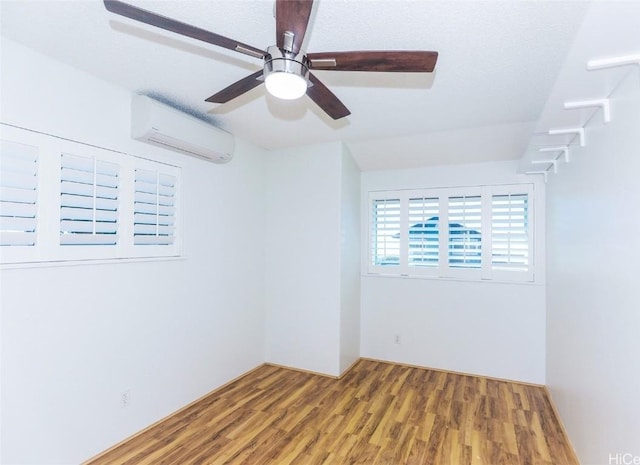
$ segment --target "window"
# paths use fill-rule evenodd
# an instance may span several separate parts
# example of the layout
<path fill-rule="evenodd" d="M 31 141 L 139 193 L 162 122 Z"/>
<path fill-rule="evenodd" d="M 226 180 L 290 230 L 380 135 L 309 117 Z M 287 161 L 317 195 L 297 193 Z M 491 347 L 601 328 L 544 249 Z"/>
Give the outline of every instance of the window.
<path fill-rule="evenodd" d="M 3 124 L 0 150 L 0 265 L 11 264 L 113 259 L 168 257 L 180 256 L 181 236 L 179 217 L 181 171 L 179 167 Z"/>
<path fill-rule="evenodd" d="M 411 267 L 437 267 L 439 263 L 439 199 L 436 197 L 428 198 L 423 197 L 419 198 L 410 198 L 408 205 L 409 234 L 408 257 L 408 265 Z"/>
<path fill-rule="evenodd" d="M 492 229 L 492 265 L 493 269 L 520 271 L 526 271 L 529 265 L 529 227 L 528 222 L 529 218 L 528 209 L 529 200 L 527 194 L 492 195 L 492 219 L 491 223 Z"/>
<path fill-rule="evenodd" d="M 0 247 L 32 247 L 36 245 L 37 217 L 38 151 L 36 147 L 8 141 L 0 141 Z"/>
<path fill-rule="evenodd" d="M 118 202 L 119 168 L 117 164 L 99 160 L 95 158 L 80 157 L 62 153 L 61 158 L 60 195 L 60 244 L 64 246 L 75 245 L 115 245 L 118 241 Z"/>
<path fill-rule="evenodd" d="M 374 239 L 372 245 L 373 259 L 375 264 L 382 266 L 399 264 L 400 242 L 399 243 L 400 221 L 400 199 L 384 199 L 373 201 L 373 235 Z"/>
<path fill-rule="evenodd" d="M 141 170 L 137 169 L 135 175 L 134 220 L 134 245 L 169 245 L 173 243 L 174 238 L 176 182 L 176 177 L 156 171 Z"/>
<path fill-rule="evenodd" d="M 531 213 L 530 206 L 534 189 L 531 184 L 514 185 L 376 192 L 370 193 L 370 254 L 367 267 L 369 273 L 387 275 L 444 277 L 493 280 L 533 281 Z"/>
<path fill-rule="evenodd" d="M 458 196 L 460 197 L 448 197 L 448 219 L 449 223 L 448 246 L 448 262 L 450 267 L 463 268 L 481 268 L 482 218 L 482 202 L 480 196 Z"/>

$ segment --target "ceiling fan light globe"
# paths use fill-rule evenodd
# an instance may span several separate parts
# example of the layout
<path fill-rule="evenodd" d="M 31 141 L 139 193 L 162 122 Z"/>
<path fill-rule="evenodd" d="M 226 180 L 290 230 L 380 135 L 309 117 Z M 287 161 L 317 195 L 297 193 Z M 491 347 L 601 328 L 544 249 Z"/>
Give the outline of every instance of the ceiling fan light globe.
<path fill-rule="evenodd" d="M 286 100 L 294 100 L 300 98 L 306 93 L 307 87 L 307 82 L 302 76 L 284 71 L 280 71 L 278 72 L 273 72 L 266 76 L 265 81 L 265 85 L 269 93 L 275 97 Z"/>

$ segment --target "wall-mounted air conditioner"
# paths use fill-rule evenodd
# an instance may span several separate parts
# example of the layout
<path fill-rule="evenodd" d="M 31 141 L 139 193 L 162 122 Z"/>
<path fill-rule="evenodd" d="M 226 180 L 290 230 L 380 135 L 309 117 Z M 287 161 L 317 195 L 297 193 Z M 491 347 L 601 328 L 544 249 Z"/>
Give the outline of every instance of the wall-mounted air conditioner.
<path fill-rule="evenodd" d="M 235 144 L 233 135 L 185 113 L 145 96 L 135 95 L 132 100 L 132 122 L 131 133 L 133 138 L 161 147 L 217 163 L 225 163 L 231 160 Z"/>

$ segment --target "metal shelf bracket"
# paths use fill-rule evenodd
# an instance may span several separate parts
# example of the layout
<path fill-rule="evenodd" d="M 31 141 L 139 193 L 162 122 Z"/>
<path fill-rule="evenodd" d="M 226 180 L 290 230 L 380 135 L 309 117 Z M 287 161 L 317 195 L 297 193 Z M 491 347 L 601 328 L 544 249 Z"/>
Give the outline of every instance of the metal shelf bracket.
<path fill-rule="evenodd" d="M 601 107 L 603 114 L 603 119 L 604 123 L 609 123 L 611 120 L 610 101 L 607 97 L 602 99 L 597 99 L 578 101 L 568 101 L 564 103 L 564 109 L 578 109 L 592 107 Z"/>
<path fill-rule="evenodd" d="M 553 166 L 553 170 L 554 174 L 558 174 L 557 159 L 550 159 L 548 160 L 533 160 L 532 159 L 531 164 L 548 164 Z"/>
<path fill-rule="evenodd" d="M 570 162 L 569 150 L 569 146 L 558 146 L 556 147 L 544 147 L 539 149 L 539 152 L 545 153 L 552 152 L 561 152 L 564 156 L 565 162 L 568 163 Z"/>
<path fill-rule="evenodd" d="M 551 128 L 548 132 L 549 135 L 555 135 L 576 134 L 579 136 L 580 146 L 583 147 L 586 145 L 585 136 L 585 131 L 583 127 L 577 128 L 552 129 Z"/>
<path fill-rule="evenodd" d="M 632 55 L 628 55 L 604 58 L 600 59 L 593 59 L 588 61 L 586 68 L 590 71 L 609 68 L 630 65 L 640 65 L 640 54 L 636 54 Z"/>

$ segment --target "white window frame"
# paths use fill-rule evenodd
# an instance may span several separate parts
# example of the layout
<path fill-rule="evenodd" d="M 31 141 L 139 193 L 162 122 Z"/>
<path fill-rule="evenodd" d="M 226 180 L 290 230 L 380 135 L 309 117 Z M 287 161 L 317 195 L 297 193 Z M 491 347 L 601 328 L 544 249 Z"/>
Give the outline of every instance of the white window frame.
<path fill-rule="evenodd" d="M 370 275 L 474 280 L 479 281 L 502 281 L 533 282 L 535 277 L 535 261 L 534 238 L 535 230 L 534 185 L 529 183 L 490 185 L 480 186 L 372 191 L 368 192 L 367 237 L 367 247 L 365 271 Z M 518 271 L 493 269 L 492 262 L 492 199 L 494 195 L 507 195 L 509 194 L 526 194 L 528 198 L 528 253 L 529 265 L 526 271 Z M 450 266 L 448 245 L 449 239 L 449 213 L 448 202 L 450 197 L 481 196 L 481 266 L 477 268 L 461 268 Z M 409 201 L 413 198 L 439 198 L 439 257 L 438 266 L 410 266 L 408 262 L 409 240 L 409 229 L 412 225 L 409 220 Z M 374 228 L 372 210 L 373 202 L 387 199 L 400 199 L 400 259 L 398 265 L 378 265 L 374 263 L 373 234 Z"/>
<path fill-rule="evenodd" d="M 0 123 L 0 139 L 38 148 L 37 228 L 35 246 L 0 246 L 0 267 L 25 264 L 74 263 L 81 261 L 167 258 L 180 256 L 182 251 L 181 196 L 181 167 L 120 152 L 57 137 Z M 118 242 L 114 245 L 60 245 L 60 208 L 61 153 L 116 163 L 119 167 Z M 135 245 L 133 233 L 134 191 L 134 174 L 136 169 L 156 170 L 176 177 L 176 229 L 174 241 L 171 245 Z"/>

